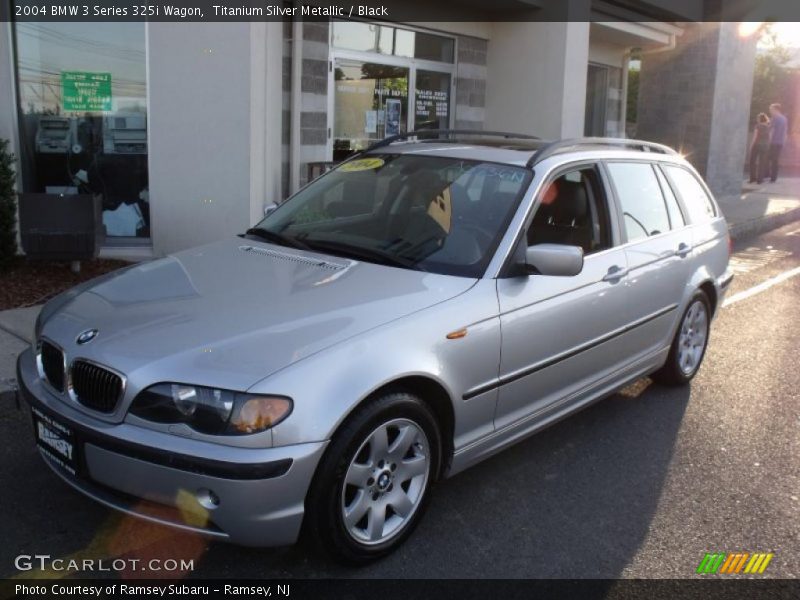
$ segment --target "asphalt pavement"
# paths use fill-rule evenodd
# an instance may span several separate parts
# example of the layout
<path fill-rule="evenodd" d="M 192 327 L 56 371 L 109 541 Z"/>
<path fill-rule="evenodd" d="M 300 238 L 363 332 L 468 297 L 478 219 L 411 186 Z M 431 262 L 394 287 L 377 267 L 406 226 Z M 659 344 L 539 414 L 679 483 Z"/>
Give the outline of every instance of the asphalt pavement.
<path fill-rule="evenodd" d="M 159 557 L 194 559 L 194 577 L 543 578 L 696 578 L 695 570 L 706 552 L 771 552 L 775 554 L 763 577 L 799 577 L 800 573 L 800 372 L 798 329 L 800 322 L 800 276 L 780 276 L 800 267 L 800 223 L 796 222 L 737 246 L 733 264 L 737 273 L 726 305 L 713 324 L 710 345 L 702 369 L 689 388 L 663 388 L 644 379 L 539 434 L 435 487 L 429 511 L 415 534 L 396 554 L 360 570 L 341 567 L 299 545 L 281 549 L 252 549 L 213 543 L 114 513 L 75 493 L 46 468 L 36 453 L 30 421 L 7 400 L 0 407 L 0 485 L 2 536 L 0 576 L 18 575 L 13 558 L 20 554 L 42 554 L 68 558 Z"/>

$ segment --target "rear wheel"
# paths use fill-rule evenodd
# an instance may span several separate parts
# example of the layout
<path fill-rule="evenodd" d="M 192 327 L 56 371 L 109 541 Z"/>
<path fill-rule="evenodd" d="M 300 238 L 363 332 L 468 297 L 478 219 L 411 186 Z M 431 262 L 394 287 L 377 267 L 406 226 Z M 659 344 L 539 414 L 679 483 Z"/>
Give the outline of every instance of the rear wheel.
<path fill-rule="evenodd" d="M 682 385 L 688 383 L 696 374 L 702 362 L 708 343 L 710 323 L 710 305 L 706 294 L 699 289 L 692 298 L 681 320 L 680 325 L 676 333 L 665 365 L 651 376 L 655 381 L 669 385 Z"/>
<path fill-rule="evenodd" d="M 319 466 L 307 500 L 306 531 L 336 558 L 348 563 L 364 563 L 386 555 L 403 543 L 419 522 L 427 502 L 430 486 L 437 476 L 440 463 L 440 436 L 437 424 L 430 410 L 418 397 L 402 392 L 395 392 L 379 397 L 363 407 L 337 432 Z"/>

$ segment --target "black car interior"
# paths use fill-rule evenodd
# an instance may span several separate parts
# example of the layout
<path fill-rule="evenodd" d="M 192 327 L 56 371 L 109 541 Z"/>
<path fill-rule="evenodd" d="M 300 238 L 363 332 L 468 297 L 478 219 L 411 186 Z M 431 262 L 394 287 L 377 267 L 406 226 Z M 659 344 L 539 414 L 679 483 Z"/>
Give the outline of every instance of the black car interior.
<path fill-rule="evenodd" d="M 580 246 L 586 255 L 610 246 L 608 219 L 606 204 L 602 199 L 600 183 L 596 171 L 592 168 L 567 172 L 551 182 L 546 188 L 527 234 L 529 245 L 549 243 Z"/>

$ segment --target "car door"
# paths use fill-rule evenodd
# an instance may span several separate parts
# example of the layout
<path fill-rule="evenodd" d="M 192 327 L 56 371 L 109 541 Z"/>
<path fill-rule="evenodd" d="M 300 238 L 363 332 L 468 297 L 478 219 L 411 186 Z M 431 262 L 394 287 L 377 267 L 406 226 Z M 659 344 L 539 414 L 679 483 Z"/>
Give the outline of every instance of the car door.
<path fill-rule="evenodd" d="M 614 161 L 605 163 L 614 192 L 625 242 L 624 247 L 629 271 L 626 280 L 629 304 L 630 350 L 633 358 L 640 358 L 664 348 L 671 340 L 673 328 L 689 277 L 692 242 L 690 231 L 675 197 L 659 169 L 647 161 Z"/>
<path fill-rule="evenodd" d="M 607 201 L 607 190 L 597 164 L 582 164 L 558 172 L 544 186 L 535 204 L 536 212 L 526 230 L 528 246 L 538 243 L 562 243 L 584 247 L 584 268 L 577 276 L 565 277 L 545 276 L 536 274 L 499 278 L 497 282 L 502 338 L 498 401 L 495 424 L 497 429 L 547 410 L 578 396 L 595 382 L 617 370 L 626 360 L 623 330 L 626 324 L 626 299 L 624 276 L 627 269 L 625 251 L 617 245 L 618 236 L 616 218 Z"/>

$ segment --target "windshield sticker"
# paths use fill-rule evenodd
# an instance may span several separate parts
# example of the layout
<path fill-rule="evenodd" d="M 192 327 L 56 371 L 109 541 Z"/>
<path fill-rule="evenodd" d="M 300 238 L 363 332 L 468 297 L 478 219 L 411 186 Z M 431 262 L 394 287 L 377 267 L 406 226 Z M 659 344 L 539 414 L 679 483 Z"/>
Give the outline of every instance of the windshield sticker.
<path fill-rule="evenodd" d="M 428 209 L 428 214 L 441 228 L 448 235 L 451 229 L 452 209 L 452 203 L 451 199 L 450 188 L 448 187 L 430 203 Z"/>
<path fill-rule="evenodd" d="M 338 171 L 346 173 L 377 169 L 384 165 L 385 161 L 380 158 L 365 158 L 350 161 L 345 163 L 338 168 Z"/>

